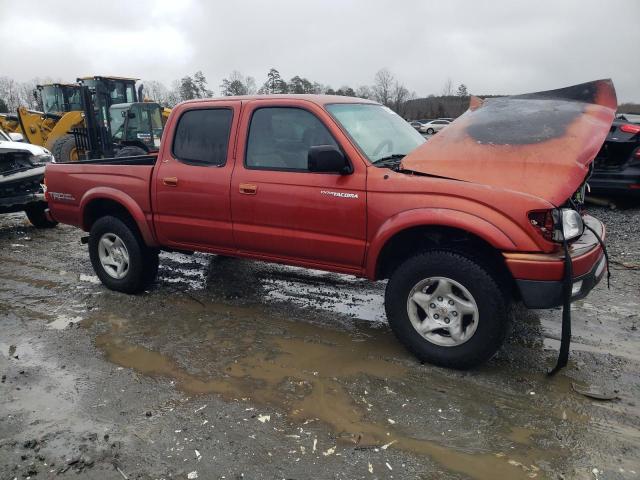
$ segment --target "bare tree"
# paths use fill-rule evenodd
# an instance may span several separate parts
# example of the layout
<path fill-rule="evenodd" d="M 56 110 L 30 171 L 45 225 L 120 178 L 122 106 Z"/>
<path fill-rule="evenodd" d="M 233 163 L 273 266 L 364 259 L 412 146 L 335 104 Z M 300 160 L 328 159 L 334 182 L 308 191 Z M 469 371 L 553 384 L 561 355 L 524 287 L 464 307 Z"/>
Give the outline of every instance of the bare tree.
<path fill-rule="evenodd" d="M 391 106 L 395 81 L 394 77 L 388 69 L 384 68 L 375 73 L 374 84 L 372 88 L 374 99 L 385 106 Z"/>
<path fill-rule="evenodd" d="M 233 71 L 228 78 L 224 78 L 220 86 L 221 92 L 223 96 L 244 95 L 254 94 L 256 89 L 255 86 L 255 79 L 249 76 L 245 77 L 240 71 Z"/>
<path fill-rule="evenodd" d="M 463 83 L 461 83 L 458 87 L 457 92 L 456 90 L 456 95 L 460 97 L 465 97 L 469 96 L 468 90 L 466 85 Z"/>
<path fill-rule="evenodd" d="M 355 92 L 356 96 L 357 97 L 365 99 L 369 99 L 373 97 L 373 93 L 371 87 L 370 87 L 366 85 L 358 86 Z"/>
<path fill-rule="evenodd" d="M 171 88 L 168 93 L 167 98 L 167 106 L 172 107 L 182 101 L 180 90 L 181 88 L 181 84 L 179 80 L 174 80 L 171 85 Z"/>
<path fill-rule="evenodd" d="M 454 96 L 453 83 L 452 78 L 448 77 L 443 87 L 441 94 L 441 96 Z"/>
<path fill-rule="evenodd" d="M 143 94 L 145 98 L 148 98 L 162 105 L 168 105 L 170 102 L 170 98 L 169 100 L 170 93 L 166 86 L 162 83 L 158 81 L 154 80 L 146 80 L 142 82 L 144 86 Z"/>
<path fill-rule="evenodd" d="M 392 107 L 395 112 L 404 117 L 405 110 L 405 106 L 406 102 L 411 98 L 411 94 L 407 88 L 403 85 L 396 81 L 393 91 L 392 102 L 393 103 Z"/>
<path fill-rule="evenodd" d="M 21 95 L 19 83 L 9 77 L 4 76 L 0 78 L 0 96 L 6 105 L 7 109 L 10 113 L 14 113 L 21 104 Z"/>

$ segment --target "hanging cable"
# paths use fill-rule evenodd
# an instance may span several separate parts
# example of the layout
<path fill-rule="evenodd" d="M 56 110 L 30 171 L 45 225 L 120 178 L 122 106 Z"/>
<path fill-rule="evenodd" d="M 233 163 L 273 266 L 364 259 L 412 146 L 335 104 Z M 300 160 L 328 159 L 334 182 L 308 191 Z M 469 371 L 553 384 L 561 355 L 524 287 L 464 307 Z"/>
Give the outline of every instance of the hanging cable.
<path fill-rule="evenodd" d="M 589 226 L 585 224 L 585 228 L 592 232 L 596 238 L 603 251 L 605 259 L 607 272 L 607 288 L 610 289 L 610 282 L 611 272 L 609 266 L 609 258 L 607 249 L 602 239 L 594 229 Z"/>
<path fill-rule="evenodd" d="M 568 362 L 569 351 L 571 336 L 571 302 L 572 290 L 573 270 L 572 261 L 569 253 L 568 244 L 562 232 L 562 238 L 564 254 L 563 293 L 562 328 L 561 337 L 561 341 L 558 359 L 556 365 L 547 375 L 552 376 L 566 366 Z"/>

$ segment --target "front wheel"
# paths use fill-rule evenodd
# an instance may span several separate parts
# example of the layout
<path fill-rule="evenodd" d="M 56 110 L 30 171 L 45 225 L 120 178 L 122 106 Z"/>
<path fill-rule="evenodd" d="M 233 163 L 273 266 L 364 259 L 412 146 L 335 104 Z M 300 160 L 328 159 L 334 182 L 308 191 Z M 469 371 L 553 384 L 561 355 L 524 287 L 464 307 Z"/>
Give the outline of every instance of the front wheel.
<path fill-rule="evenodd" d="M 433 135 L 435 132 L 433 128 L 429 128 L 426 133 L 430 135 Z"/>
<path fill-rule="evenodd" d="M 457 253 L 442 250 L 427 252 L 408 259 L 395 270 L 388 283 L 385 296 L 385 307 L 390 326 L 400 341 L 422 361 L 445 367 L 465 369 L 480 365 L 494 355 L 503 343 L 507 329 L 507 316 L 504 296 L 493 276 L 480 265 Z"/>
<path fill-rule="evenodd" d="M 109 289 L 126 293 L 136 293 L 141 291 L 156 279 L 158 268 L 158 251 L 150 248 L 145 245 L 136 228 L 128 222 L 114 216 L 106 216 L 97 220 L 91 228 L 89 240 L 89 252 L 92 265 L 101 282 Z"/>

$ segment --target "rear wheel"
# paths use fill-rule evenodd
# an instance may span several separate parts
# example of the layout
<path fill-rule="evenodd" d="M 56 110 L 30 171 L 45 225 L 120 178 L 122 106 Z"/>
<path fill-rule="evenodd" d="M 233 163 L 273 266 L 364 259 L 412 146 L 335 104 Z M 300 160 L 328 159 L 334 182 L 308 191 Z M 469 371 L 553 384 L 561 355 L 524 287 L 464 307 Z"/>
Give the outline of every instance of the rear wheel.
<path fill-rule="evenodd" d="M 507 330 L 507 315 L 504 295 L 491 274 L 481 266 L 463 255 L 448 251 L 432 251 L 418 255 L 407 260 L 395 270 L 388 283 L 385 296 L 385 307 L 390 326 L 400 341 L 421 360 L 440 366 L 464 369 L 479 365 L 493 356 L 503 343 Z"/>
<path fill-rule="evenodd" d="M 51 150 L 56 162 L 71 162 L 79 160 L 79 154 L 76 146 L 75 137 L 71 134 L 66 134 L 55 140 Z"/>
<path fill-rule="evenodd" d="M 52 228 L 56 226 L 58 222 L 49 220 L 45 214 L 46 204 L 42 203 L 38 203 L 34 205 L 30 205 L 25 208 L 25 212 L 31 224 L 37 228 Z"/>
<path fill-rule="evenodd" d="M 89 252 L 92 265 L 97 275 L 105 286 L 109 289 L 126 293 L 136 293 L 141 291 L 154 281 L 157 275 L 158 267 L 158 251 L 150 248 L 145 245 L 135 226 L 119 218 L 111 216 L 106 216 L 97 220 L 92 226 L 89 241 Z"/>

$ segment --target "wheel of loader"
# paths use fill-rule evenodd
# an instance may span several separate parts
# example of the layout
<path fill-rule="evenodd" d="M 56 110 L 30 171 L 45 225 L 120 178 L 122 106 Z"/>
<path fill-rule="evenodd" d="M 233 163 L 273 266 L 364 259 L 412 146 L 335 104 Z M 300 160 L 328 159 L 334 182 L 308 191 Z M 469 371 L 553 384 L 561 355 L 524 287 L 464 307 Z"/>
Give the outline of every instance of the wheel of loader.
<path fill-rule="evenodd" d="M 136 156 L 143 156 L 148 154 L 148 152 L 142 148 L 137 146 L 126 146 L 121 149 L 115 154 L 115 158 L 129 157 Z"/>
<path fill-rule="evenodd" d="M 79 156 L 74 136 L 71 134 L 67 134 L 58 138 L 54 143 L 51 150 L 56 161 L 61 163 L 79 161 Z"/>

